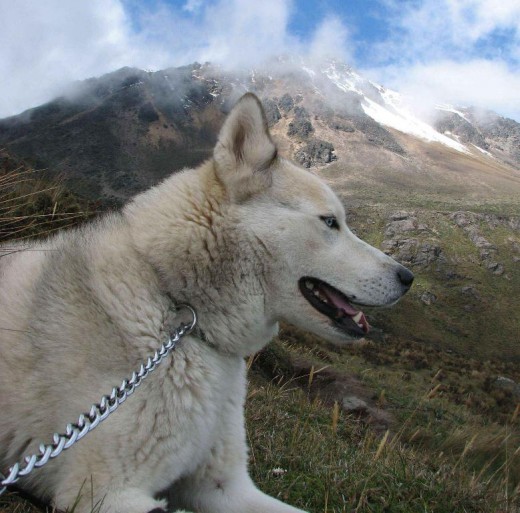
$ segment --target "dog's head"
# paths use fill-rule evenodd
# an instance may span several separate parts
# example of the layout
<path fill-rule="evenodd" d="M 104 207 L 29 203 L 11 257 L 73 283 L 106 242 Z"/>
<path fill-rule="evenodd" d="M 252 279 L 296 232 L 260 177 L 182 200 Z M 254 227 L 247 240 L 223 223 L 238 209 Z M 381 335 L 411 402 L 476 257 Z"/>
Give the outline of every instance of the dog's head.
<path fill-rule="evenodd" d="M 394 304 L 412 285 L 413 273 L 380 251 L 360 240 L 348 228 L 342 203 L 327 185 L 315 175 L 282 158 L 270 136 L 265 115 L 259 100 L 251 93 L 243 96 L 229 115 L 221 131 L 214 153 L 215 169 L 219 180 L 223 183 L 234 206 L 234 215 L 245 245 L 257 246 L 256 254 L 262 257 L 262 280 L 265 292 L 265 312 L 273 321 L 284 320 L 332 341 L 346 341 L 361 337 L 368 333 L 369 325 L 362 311 L 363 306 L 381 306 Z M 250 258 L 256 258 L 253 250 Z"/>

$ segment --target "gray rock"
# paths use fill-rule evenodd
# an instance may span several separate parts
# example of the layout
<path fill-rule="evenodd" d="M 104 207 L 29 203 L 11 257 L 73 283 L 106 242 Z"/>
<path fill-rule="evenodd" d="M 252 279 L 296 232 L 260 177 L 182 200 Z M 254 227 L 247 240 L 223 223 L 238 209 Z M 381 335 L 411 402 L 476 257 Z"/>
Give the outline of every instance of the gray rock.
<path fill-rule="evenodd" d="M 359 398 L 355 396 L 344 396 L 342 402 L 342 407 L 345 411 L 352 412 L 366 412 L 369 408 L 366 402 Z"/>
<path fill-rule="evenodd" d="M 461 291 L 463 295 L 472 297 L 477 300 L 481 300 L 481 296 L 478 290 L 473 286 L 465 286 L 461 288 Z"/>
<path fill-rule="evenodd" d="M 291 110 L 294 106 L 294 101 L 292 97 L 287 93 L 285 93 L 281 98 L 279 101 L 278 106 L 279 104 L 280 109 L 286 113 Z"/>
<path fill-rule="evenodd" d="M 334 148 L 332 144 L 318 139 L 312 139 L 302 148 L 296 152 L 294 156 L 296 161 L 300 163 L 304 167 L 309 168 L 314 165 L 324 165 L 336 160 L 338 159 L 334 153 Z"/>
<path fill-rule="evenodd" d="M 512 229 L 518 232 L 520 232 L 520 217 L 512 217 L 507 220 L 507 222 L 508 226 Z"/>
<path fill-rule="evenodd" d="M 274 126 L 282 117 L 278 107 L 275 101 L 269 98 L 264 98 L 262 101 L 264 108 L 269 128 L 270 127 Z"/>
<path fill-rule="evenodd" d="M 482 236 L 475 231 L 471 231 L 470 233 L 469 231 L 469 236 L 470 240 L 474 243 L 477 248 L 496 250 L 497 248 L 496 246 L 492 244 L 488 241 Z"/>
<path fill-rule="evenodd" d="M 509 240 L 511 243 L 511 248 L 514 253 L 519 253 L 520 255 L 520 242 L 518 242 L 511 238 L 509 238 Z"/>
<path fill-rule="evenodd" d="M 485 221 L 493 229 L 501 225 L 510 227 L 511 220 L 517 218 L 506 218 L 492 214 L 478 214 L 470 212 L 460 212 L 453 213 L 450 217 L 455 223 L 465 231 L 469 238 L 480 251 L 480 258 L 483 262 L 486 268 L 495 275 L 499 276 L 504 274 L 504 266 L 495 260 L 498 248 L 479 233 L 479 228 L 478 223 Z"/>
<path fill-rule="evenodd" d="M 420 300 L 425 304 L 429 306 L 435 303 L 438 299 L 436 295 L 429 291 L 425 291 L 420 297 Z"/>
<path fill-rule="evenodd" d="M 473 220 L 468 217 L 472 214 L 465 212 L 461 211 L 453 213 L 450 217 L 450 219 L 454 221 L 456 225 L 462 228 L 468 226 L 474 222 Z"/>
<path fill-rule="evenodd" d="M 513 380 L 504 376 L 500 376 L 496 378 L 494 384 L 498 387 L 507 390 L 512 393 L 515 397 L 520 398 L 520 385 Z"/>
<path fill-rule="evenodd" d="M 310 120 L 309 114 L 304 107 L 298 106 L 294 108 L 294 118 L 289 124 L 288 128 L 287 135 L 292 136 L 297 136 L 303 139 L 308 138 L 310 134 L 314 132 L 314 129 Z"/>
<path fill-rule="evenodd" d="M 391 254 L 398 248 L 399 244 L 400 241 L 394 239 L 390 239 L 388 240 L 384 240 L 381 244 L 381 250 L 387 254 Z"/>
<path fill-rule="evenodd" d="M 486 263 L 486 268 L 494 274 L 497 275 L 502 275 L 504 272 L 504 266 L 501 264 L 497 262 L 490 262 Z"/>
<path fill-rule="evenodd" d="M 420 245 L 417 252 L 413 262 L 416 265 L 422 266 L 426 266 L 431 264 L 439 260 L 445 261 L 445 258 L 439 245 L 429 242 L 425 242 Z"/>
<path fill-rule="evenodd" d="M 398 234 L 399 234 L 417 230 L 417 218 L 404 218 L 406 219 L 396 220 L 388 224 L 385 231 L 385 236 L 389 237 L 393 237 Z"/>
<path fill-rule="evenodd" d="M 434 262 L 440 258 L 444 259 L 441 248 L 437 245 L 430 242 L 425 242 L 421 243 L 416 239 L 395 239 L 385 240 L 381 245 L 384 252 L 391 255 L 401 263 L 411 265 L 426 266 Z"/>
<path fill-rule="evenodd" d="M 399 221 L 407 219 L 414 215 L 409 212 L 403 211 L 399 211 L 391 214 L 390 213 L 389 219 L 392 221 Z"/>
<path fill-rule="evenodd" d="M 391 255 L 400 262 L 405 264 L 425 267 L 436 262 L 445 263 L 446 259 L 439 245 L 429 241 L 421 243 L 415 238 L 407 239 L 391 239 L 383 241 L 381 247 L 384 252 Z"/>
<path fill-rule="evenodd" d="M 391 239 L 383 241 L 382 248 L 385 253 L 390 254 L 399 261 L 405 263 L 411 263 L 414 259 L 417 252 L 418 243 L 418 239 Z"/>

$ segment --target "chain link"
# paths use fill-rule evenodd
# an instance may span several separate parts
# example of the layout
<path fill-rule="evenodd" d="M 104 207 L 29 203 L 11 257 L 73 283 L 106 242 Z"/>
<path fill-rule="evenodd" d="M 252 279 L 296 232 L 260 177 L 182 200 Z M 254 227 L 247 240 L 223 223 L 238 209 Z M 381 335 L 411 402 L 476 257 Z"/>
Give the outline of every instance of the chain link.
<path fill-rule="evenodd" d="M 23 463 L 16 463 L 8 469 L 7 477 L 0 472 L 0 496 L 4 493 L 9 485 L 16 483 L 20 477 L 26 476 L 32 472 L 34 468 L 39 468 L 45 465 L 49 460 L 53 459 L 72 446 L 96 427 L 112 413 L 131 395 L 142 382 L 175 348 L 179 340 L 193 330 L 197 322 L 197 315 L 195 311 L 189 304 L 177 305 L 176 309 L 188 309 L 193 317 L 189 324 L 183 323 L 170 334 L 168 341 L 161 345 L 152 357 L 148 358 L 146 364 L 142 364 L 138 372 L 134 372 L 129 380 L 125 379 L 119 387 L 114 387 L 109 395 L 104 395 L 98 403 L 92 405 L 89 412 L 81 414 L 76 423 L 68 424 L 63 434 L 54 433 L 52 444 L 40 444 L 39 453 L 24 457 Z"/>

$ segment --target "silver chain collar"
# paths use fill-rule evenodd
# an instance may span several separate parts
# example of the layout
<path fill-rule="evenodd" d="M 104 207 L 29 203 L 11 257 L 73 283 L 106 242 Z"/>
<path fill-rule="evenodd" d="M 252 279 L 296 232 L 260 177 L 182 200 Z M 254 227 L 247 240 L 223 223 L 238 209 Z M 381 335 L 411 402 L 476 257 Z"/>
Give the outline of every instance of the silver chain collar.
<path fill-rule="evenodd" d="M 182 337 L 188 334 L 195 328 L 197 321 L 196 311 L 189 305 L 185 304 L 176 305 L 176 310 L 183 309 L 189 310 L 193 318 L 189 324 L 183 323 L 170 334 L 168 341 L 161 345 L 152 357 L 148 358 L 146 364 L 142 364 L 138 372 L 134 372 L 129 380 L 125 379 L 119 387 L 114 387 L 109 395 L 104 395 L 98 403 L 92 405 L 89 412 L 80 415 L 77 422 L 66 426 L 65 433 L 61 434 L 55 433 L 53 437 L 53 442 L 46 445 L 42 443 L 39 447 L 39 453 L 24 457 L 23 463 L 16 463 L 8 469 L 6 478 L 0 471 L 0 496 L 4 493 L 9 485 L 16 483 L 20 478 L 28 475 L 36 468 L 44 466 L 49 460 L 53 459 L 72 446 L 96 427 L 112 413 L 127 399 L 150 373 L 154 371 L 161 362 L 175 349 L 178 342 Z"/>

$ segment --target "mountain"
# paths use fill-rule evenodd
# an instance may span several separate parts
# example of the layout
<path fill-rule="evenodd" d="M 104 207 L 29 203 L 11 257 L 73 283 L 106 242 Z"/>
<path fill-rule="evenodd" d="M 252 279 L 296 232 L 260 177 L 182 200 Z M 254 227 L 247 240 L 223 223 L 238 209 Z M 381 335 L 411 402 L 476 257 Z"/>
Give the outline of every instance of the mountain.
<path fill-rule="evenodd" d="M 504 118 L 491 111 L 482 111 L 472 108 L 462 108 L 456 109 L 449 106 L 438 106 L 439 113 L 434 125 L 438 131 L 454 136 L 468 147 L 472 146 L 481 151 L 507 163 L 516 168 L 520 167 L 520 124 L 511 119 Z"/>
<path fill-rule="evenodd" d="M 209 158 L 225 114 L 244 91 L 254 91 L 262 99 L 274 139 L 282 154 L 311 169 L 329 181 L 347 206 L 350 226 L 366 240 L 410 267 L 417 276 L 413 289 L 393 310 L 368 312 L 374 324 L 385 331 L 372 330 L 375 338 L 436 348 L 474 357 L 519 361 L 520 312 L 516 300 L 520 286 L 520 124 L 492 113 L 461 106 L 442 105 L 423 119 L 400 94 L 369 81 L 344 64 L 332 60 L 313 64 L 299 59 L 279 58 L 265 68 L 235 74 L 206 63 L 152 72 L 126 68 L 75 84 L 65 96 L 19 115 L 0 120 L 0 145 L 14 158 L 24 160 L 53 179 L 59 177 L 76 193 L 102 206 L 118 206 L 129 197 L 175 171 Z"/>
<path fill-rule="evenodd" d="M 315 63 L 284 57 L 271 62 L 269 67 L 238 73 L 231 73 L 210 64 L 198 64 L 152 72 L 128 68 L 75 84 L 67 94 L 39 107 L 0 121 L 0 144 L 13 154 L 68 180 L 75 190 L 92 199 L 118 203 L 181 168 L 194 165 L 210 156 L 222 120 L 232 104 L 246 90 L 254 91 L 260 96 L 266 108 L 271 129 L 283 153 L 307 167 L 327 167 L 330 177 L 338 177 L 359 191 L 375 188 L 385 195 L 389 188 L 399 195 L 407 188 L 421 189 L 433 201 L 446 202 L 468 192 L 468 181 L 475 203 L 488 196 L 491 188 L 502 203 L 512 201 L 520 186 L 520 124 L 491 113 L 478 113 L 474 110 L 440 106 L 431 124 L 417 116 L 400 95 L 364 78 L 343 63 L 331 60 Z M 437 188 L 441 181 L 445 186 L 441 192 Z"/>

